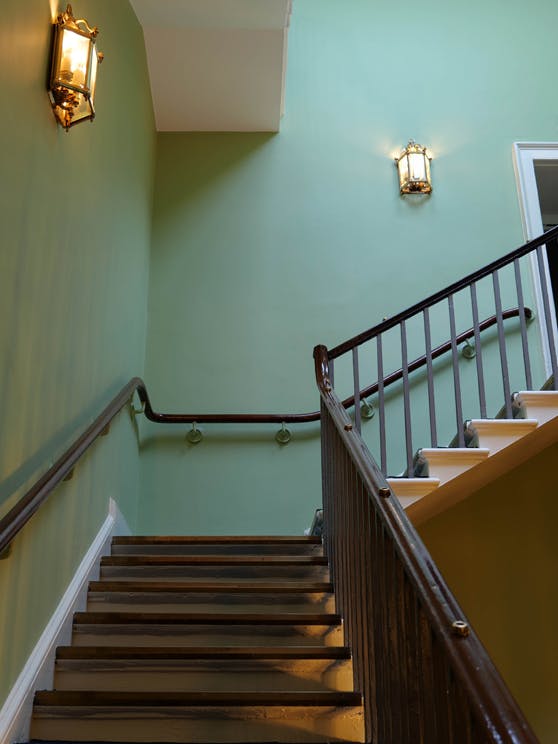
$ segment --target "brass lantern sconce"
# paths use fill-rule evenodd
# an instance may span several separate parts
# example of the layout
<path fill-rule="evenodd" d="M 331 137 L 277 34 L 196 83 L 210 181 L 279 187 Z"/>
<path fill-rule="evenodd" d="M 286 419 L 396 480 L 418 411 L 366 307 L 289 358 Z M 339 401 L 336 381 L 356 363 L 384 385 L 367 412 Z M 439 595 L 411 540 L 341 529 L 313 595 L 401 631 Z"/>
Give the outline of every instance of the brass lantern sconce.
<path fill-rule="evenodd" d="M 66 11 L 59 14 L 55 23 L 54 42 L 52 57 L 52 65 L 49 88 L 49 96 L 56 119 L 67 131 L 73 126 L 84 121 L 91 121 L 95 118 L 94 98 L 98 65 L 104 56 L 96 51 L 96 38 L 99 32 L 96 27 L 91 28 L 85 20 L 74 18 L 71 5 L 68 5 Z"/>
<path fill-rule="evenodd" d="M 427 153 L 427 148 L 410 140 L 406 148 L 395 160 L 398 171 L 400 190 L 400 194 L 428 194 L 432 192 L 432 188 L 430 164 L 432 158 Z"/>

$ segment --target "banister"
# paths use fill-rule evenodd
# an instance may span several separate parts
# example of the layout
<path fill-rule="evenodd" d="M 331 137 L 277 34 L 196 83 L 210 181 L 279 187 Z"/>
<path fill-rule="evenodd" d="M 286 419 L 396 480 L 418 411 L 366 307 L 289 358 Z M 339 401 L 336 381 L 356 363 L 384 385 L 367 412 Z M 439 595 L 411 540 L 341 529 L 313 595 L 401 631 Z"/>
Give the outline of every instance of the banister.
<path fill-rule="evenodd" d="M 418 535 L 357 431 L 353 428 L 351 419 L 332 388 L 329 378 L 329 353 L 325 346 L 321 345 L 314 348 L 316 379 L 322 401 L 348 454 L 375 509 L 389 533 L 399 560 L 416 591 L 420 603 L 431 622 L 431 627 L 442 643 L 452 668 L 463 684 L 478 720 L 483 722 L 485 731 L 489 733 L 489 741 L 513 744 L 534 744 L 538 741 L 479 639 L 471 628 L 462 621 L 464 614 Z M 331 454 L 323 444 L 326 461 L 321 464 L 324 469 L 324 483 L 327 491 L 328 468 L 335 467 Z M 345 505 L 350 492 L 337 493 L 332 485 L 338 499 Z M 343 470 L 342 482 L 357 482 Z M 335 531 L 335 539 L 339 540 L 339 534 Z M 374 572 L 381 570 L 375 564 Z M 383 596 L 380 601 L 387 602 Z"/>
<path fill-rule="evenodd" d="M 144 382 L 140 377 L 133 377 L 112 400 L 95 420 L 71 445 L 0 521 L 0 555 L 4 552 L 14 538 L 39 508 L 54 488 L 69 475 L 78 461 L 132 397 L 135 392 L 144 406 L 144 413 L 147 419 L 155 423 L 172 424 L 195 423 L 199 424 L 236 423 L 256 424 L 275 423 L 307 423 L 320 421 L 320 411 L 298 414 L 174 414 L 156 412 L 153 408 Z M 400 369 L 385 377 L 384 385 L 387 386 L 401 379 L 404 370 Z M 378 391 L 378 381 L 360 391 L 360 400 Z M 452 348 L 449 341 L 434 349 L 431 357 L 436 358 Z M 409 370 L 413 371 L 426 364 L 426 357 L 422 356 L 410 363 Z M 484 330 L 497 324 L 497 316 L 490 316 L 479 326 Z M 472 327 L 458 336 L 457 343 L 461 343 L 475 335 Z M 519 307 L 503 312 L 504 319 L 518 317 L 520 313 Z M 354 404 L 354 395 L 342 400 L 342 404 L 346 409 Z M 532 311 L 525 307 L 525 317 L 532 318 Z"/>

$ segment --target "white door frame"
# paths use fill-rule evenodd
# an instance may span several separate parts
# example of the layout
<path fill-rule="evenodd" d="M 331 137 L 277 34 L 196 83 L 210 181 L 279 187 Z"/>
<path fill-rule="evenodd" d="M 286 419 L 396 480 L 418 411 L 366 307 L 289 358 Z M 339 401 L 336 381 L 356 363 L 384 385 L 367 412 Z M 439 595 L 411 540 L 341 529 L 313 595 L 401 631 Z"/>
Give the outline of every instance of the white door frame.
<path fill-rule="evenodd" d="M 535 161 L 542 160 L 558 160 L 558 142 L 515 142 L 513 146 L 513 159 L 524 235 L 526 242 L 543 234 L 543 224 L 535 173 Z M 552 374 L 547 326 L 544 311 L 541 287 L 536 256 L 532 253 L 531 260 L 532 278 L 538 319 L 545 367 L 547 377 Z M 555 345 L 558 349 L 558 338 L 555 305 L 551 300 L 550 310 Z M 544 267 L 549 294 L 552 301 L 552 287 L 545 249 L 544 254 Z"/>

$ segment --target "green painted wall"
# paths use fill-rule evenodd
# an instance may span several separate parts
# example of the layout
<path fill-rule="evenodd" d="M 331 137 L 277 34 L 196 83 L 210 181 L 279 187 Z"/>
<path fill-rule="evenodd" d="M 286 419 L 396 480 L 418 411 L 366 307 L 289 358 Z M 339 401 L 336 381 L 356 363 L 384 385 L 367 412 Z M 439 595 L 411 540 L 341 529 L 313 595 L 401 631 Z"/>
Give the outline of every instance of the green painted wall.
<path fill-rule="evenodd" d="M 317 407 L 311 352 L 317 342 L 333 346 L 523 242 L 512 160 L 512 143 L 517 140 L 552 140 L 558 137 L 558 121 L 551 91 L 558 55 L 551 31 L 558 9 L 548 0 L 536 3 L 527 15 L 516 0 L 505 8 L 475 1 L 465 7 L 429 0 L 417 7 L 408 0 L 395 4 L 355 0 L 295 0 L 290 34 L 285 117 L 279 134 L 159 134 L 146 373 L 155 405 L 161 409 L 209 412 L 311 410 Z M 142 531 L 302 531 L 320 497 L 318 440 L 298 437 L 286 448 L 279 451 L 270 432 L 234 435 L 224 427 L 206 427 L 206 441 L 195 449 L 183 446 L 184 432 L 144 427 Z M 400 198 L 392 158 L 411 137 L 430 146 L 433 154 L 434 193 L 430 199 Z M 442 413 L 452 409 L 447 372 L 438 377 Z M 448 339 L 447 318 L 435 325 L 435 338 Z M 417 447 L 425 412 L 422 398 L 417 421 Z M 503 401 L 494 379 L 489 377 L 498 404 Z M 455 431 L 455 423 L 442 433 L 448 440 Z M 363 362 L 374 372 L 372 357 L 363 356 Z"/>
<path fill-rule="evenodd" d="M 431 520 L 420 528 L 421 536 L 452 590 L 543 743 L 551 744 L 556 741 L 558 722 L 556 703 L 558 692 L 558 640 L 556 634 L 558 619 L 558 597 L 556 590 L 558 571 L 558 548 L 554 531 L 558 516 L 555 481 L 555 466 L 558 447 L 554 445 L 534 458 L 524 466 L 512 471 L 495 483 L 480 490 L 447 512 Z"/>
<path fill-rule="evenodd" d="M 54 121 L 46 91 L 52 17 L 59 9 L 47 0 L 4 1 L 0 29 L 0 81 L 2 91 L 0 125 L 2 148 L 0 218 L 2 229 L 0 260 L 0 394 L 2 405 L 0 463 L 0 514 L 4 514 L 31 483 L 132 375 L 143 372 L 155 135 L 142 32 L 128 2 L 80 0 L 73 10 L 100 27 L 99 48 L 107 55 L 98 78 L 96 122 L 81 124 L 67 135 Z M 11 559 L 0 562 L 0 706 L 107 513 L 109 496 L 115 498 L 132 527 L 137 522 L 137 438 L 126 413 L 115 423 L 110 437 L 96 446 L 70 482 L 60 487 L 43 511 L 15 540 Z"/>

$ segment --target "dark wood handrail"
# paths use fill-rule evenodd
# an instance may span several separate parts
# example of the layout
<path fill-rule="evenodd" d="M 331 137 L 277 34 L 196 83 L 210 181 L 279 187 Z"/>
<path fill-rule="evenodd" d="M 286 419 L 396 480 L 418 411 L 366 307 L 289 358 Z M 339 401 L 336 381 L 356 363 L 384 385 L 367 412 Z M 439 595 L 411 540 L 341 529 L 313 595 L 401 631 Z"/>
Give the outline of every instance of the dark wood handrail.
<path fill-rule="evenodd" d="M 275 423 L 279 424 L 286 423 L 298 424 L 315 422 L 320 420 L 320 410 L 299 414 L 290 413 L 284 414 L 166 414 L 153 412 L 146 392 L 145 399 L 138 390 L 142 402 L 146 402 L 145 415 L 149 420 L 160 423 L 173 424 L 205 423 L 210 424 L 221 423 L 228 424 L 239 423 L 256 424 Z M 432 350 L 432 359 L 436 359 L 452 349 L 452 342 L 449 340 Z M 403 370 L 401 368 L 384 377 L 384 388 L 403 378 Z M 427 365 L 427 358 L 425 354 L 409 363 L 409 373 Z M 475 328 L 470 328 L 456 337 L 456 343 L 459 344 L 475 337 Z M 498 320 L 496 315 L 492 315 L 478 325 L 481 332 L 496 325 Z M 360 400 L 378 391 L 378 381 L 362 389 L 360 393 Z M 505 320 L 520 316 L 520 308 L 512 308 L 503 312 L 501 317 Z M 345 398 L 342 402 L 345 408 L 351 407 L 355 401 L 355 395 Z M 525 317 L 530 320 L 533 316 L 532 309 L 525 307 Z"/>
<path fill-rule="evenodd" d="M 330 360 L 338 357 L 370 340 L 437 303 L 464 289 L 524 256 L 547 243 L 555 243 L 558 239 L 558 226 L 549 230 L 538 237 L 476 271 L 468 275 L 401 312 L 391 317 L 370 329 L 359 334 L 333 348 L 328 350 L 328 356 Z"/>
<path fill-rule="evenodd" d="M 5 550 L 58 484 L 69 475 L 81 457 L 104 431 L 113 419 L 136 393 L 144 407 L 143 412 L 149 421 L 165 424 L 211 424 L 222 423 L 226 424 L 241 423 L 251 424 L 282 423 L 300 424 L 320 421 L 320 411 L 300 414 L 172 414 L 156 412 L 153 408 L 144 382 L 141 378 L 135 377 L 118 393 L 95 420 L 71 445 L 0 521 L 0 555 Z M 384 387 L 394 383 L 402 378 L 404 370 L 400 369 L 385 377 Z M 433 349 L 432 358 L 437 358 L 451 349 L 451 340 Z M 360 400 L 378 391 L 378 381 L 360 391 Z M 426 364 L 426 356 L 421 356 L 409 364 L 409 371 L 413 371 Z M 457 343 L 461 343 L 474 336 L 474 329 L 471 328 L 457 336 Z M 496 316 L 491 316 L 480 324 L 480 329 L 485 330 L 498 322 Z M 504 319 L 519 317 L 520 311 L 517 307 L 503 312 Z M 354 395 L 342 400 L 342 404 L 346 409 L 354 405 Z M 525 317 L 532 318 L 532 312 L 529 308 L 525 308 Z"/>
<path fill-rule="evenodd" d="M 384 476 L 355 428 L 343 405 L 332 388 L 329 370 L 329 352 L 325 346 L 317 346 L 314 350 L 316 379 L 322 400 L 374 506 L 390 535 L 399 558 L 446 652 L 455 673 L 461 680 L 476 716 L 493 742 L 513 744 L 536 744 L 538 740 L 474 631 L 467 626 L 467 634 L 456 635 L 454 624 L 456 620 L 463 620 L 464 614 L 425 547 L 416 530 L 406 516 L 398 500 L 392 493 Z"/>
<path fill-rule="evenodd" d="M 148 400 L 145 386 L 142 380 L 136 377 L 130 380 L 105 408 L 95 420 L 71 445 L 0 521 L 0 554 L 8 547 L 14 538 L 44 502 L 55 487 L 69 475 L 78 461 L 99 436 L 103 434 L 113 419 L 129 401 L 136 390 L 140 396 Z"/>

